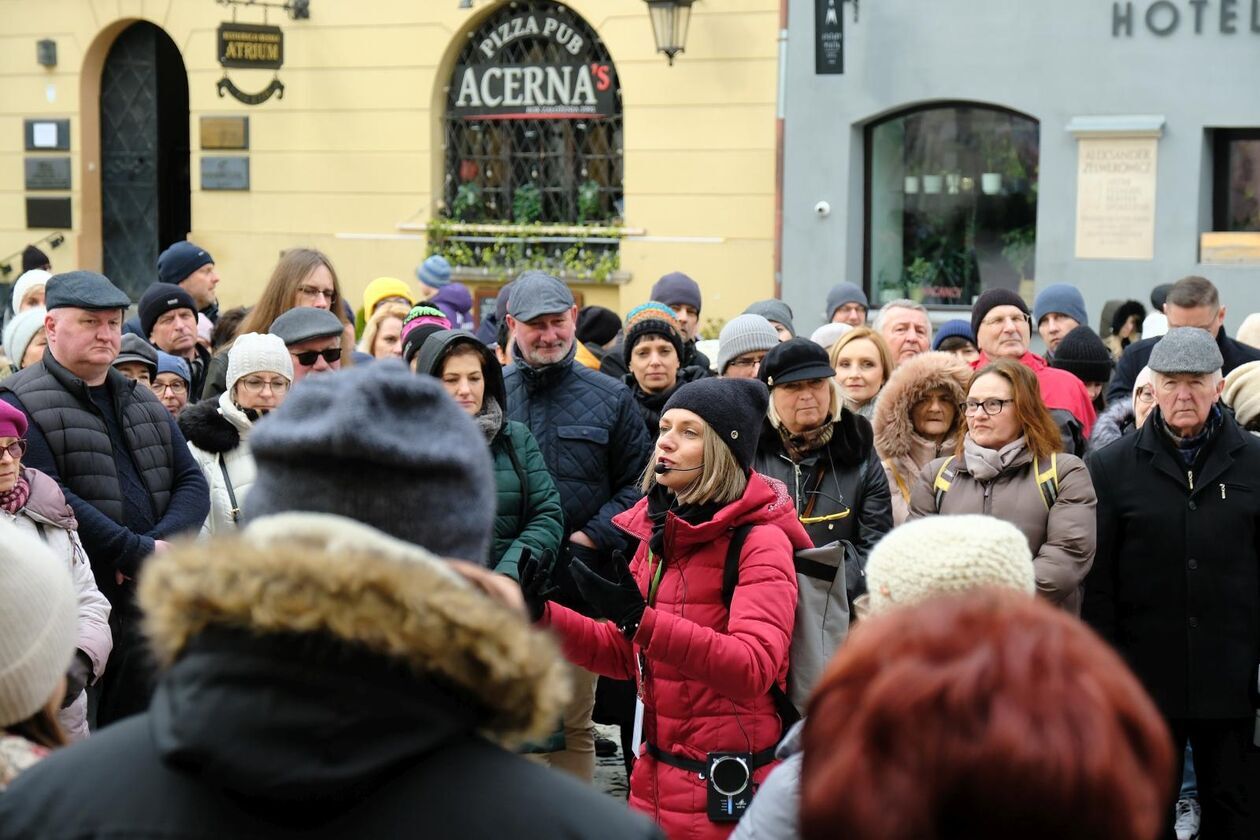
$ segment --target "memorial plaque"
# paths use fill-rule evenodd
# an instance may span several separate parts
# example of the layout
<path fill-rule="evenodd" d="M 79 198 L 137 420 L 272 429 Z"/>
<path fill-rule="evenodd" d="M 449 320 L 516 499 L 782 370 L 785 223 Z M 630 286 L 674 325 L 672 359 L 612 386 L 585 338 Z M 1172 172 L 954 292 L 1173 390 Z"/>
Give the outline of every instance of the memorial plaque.
<path fill-rule="evenodd" d="M 71 190 L 71 159 L 67 157 L 26 157 L 24 161 L 25 171 L 25 189 L 30 190 Z"/>
<path fill-rule="evenodd" d="M 1157 139 L 1152 137 L 1118 137 L 1096 138 L 1081 137 L 1078 141 L 1078 170 L 1075 257 L 1082 259 L 1153 260 L 1156 198 Z"/>
<path fill-rule="evenodd" d="M 201 187 L 203 191 L 245 191 L 250 189 L 249 157 L 203 156 L 201 160 Z"/>
<path fill-rule="evenodd" d="M 245 150 L 249 148 L 248 116 L 203 116 L 200 120 L 200 144 L 202 149 L 231 150 Z"/>
<path fill-rule="evenodd" d="M 70 140 L 69 119 L 24 119 L 25 150 L 30 151 L 46 151 L 68 150 Z"/>
<path fill-rule="evenodd" d="M 68 196 L 63 198 L 27 197 L 26 205 L 27 228 L 44 228 L 67 229 L 71 227 L 71 200 Z"/>

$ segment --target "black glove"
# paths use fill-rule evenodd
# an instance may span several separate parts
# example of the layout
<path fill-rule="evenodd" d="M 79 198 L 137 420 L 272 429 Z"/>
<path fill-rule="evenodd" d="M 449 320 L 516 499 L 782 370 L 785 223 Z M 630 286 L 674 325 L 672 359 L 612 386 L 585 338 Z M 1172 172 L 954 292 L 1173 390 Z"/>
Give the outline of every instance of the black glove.
<path fill-rule="evenodd" d="M 76 650 L 73 658 L 66 673 L 66 689 L 61 708 L 70 706 L 91 680 L 93 675 L 91 660 L 82 650 Z"/>
<path fill-rule="evenodd" d="M 592 570 L 587 564 L 575 558 L 571 561 L 570 570 L 574 581 L 582 595 L 602 616 L 614 622 L 628 640 L 633 639 L 647 604 L 630 572 L 627 561 L 621 551 L 613 551 L 611 565 L 612 580 L 604 577 Z"/>
<path fill-rule="evenodd" d="M 559 589 L 552 580 L 551 573 L 555 558 L 553 552 L 547 550 L 542 553 L 541 558 L 534 558 L 530 547 L 523 547 L 518 564 L 520 586 L 531 621 L 535 623 L 541 620 L 547 602 L 553 600 Z"/>

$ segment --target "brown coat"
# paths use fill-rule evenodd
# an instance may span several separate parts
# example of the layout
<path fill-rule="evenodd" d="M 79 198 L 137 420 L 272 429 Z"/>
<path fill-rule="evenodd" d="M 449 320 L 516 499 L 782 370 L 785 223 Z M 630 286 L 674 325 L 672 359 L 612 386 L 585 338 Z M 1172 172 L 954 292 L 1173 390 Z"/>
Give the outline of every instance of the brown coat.
<path fill-rule="evenodd" d="M 941 457 L 932 461 L 922 470 L 912 491 L 909 520 L 936 514 L 985 514 L 1010 522 L 1024 532 L 1033 555 L 1038 594 L 1079 616 L 1083 597 L 1081 585 L 1093 562 L 1096 546 L 1096 497 L 1091 478 L 1082 461 L 1074 455 L 1057 454 L 1058 497 L 1048 512 L 1034 476 L 1032 454 L 1025 449 L 1004 472 L 991 481 L 982 482 L 972 476 L 963 458 L 955 458 L 950 466 L 956 472 L 938 510 L 933 483 L 945 460 Z M 1044 470 L 1050 465 L 1043 461 L 1040 466 Z"/>

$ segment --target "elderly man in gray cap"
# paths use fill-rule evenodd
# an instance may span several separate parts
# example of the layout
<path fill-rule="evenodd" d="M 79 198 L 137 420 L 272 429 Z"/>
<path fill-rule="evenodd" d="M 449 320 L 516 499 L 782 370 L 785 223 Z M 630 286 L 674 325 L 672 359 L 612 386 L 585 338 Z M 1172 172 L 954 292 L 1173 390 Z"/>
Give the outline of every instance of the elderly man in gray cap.
<path fill-rule="evenodd" d="M 1093 453 L 1088 462 L 1097 495 L 1097 554 L 1085 584 L 1084 618 L 1124 655 L 1168 720 L 1178 757 L 1190 742 L 1197 772 L 1203 835 L 1214 838 L 1250 837 L 1250 811 L 1244 773 L 1253 732 L 1257 667 L 1260 662 L 1260 440 L 1244 432 L 1220 403 L 1223 357 L 1211 333 L 1194 327 L 1172 328 L 1153 348 L 1150 359 L 1157 405 L 1139 431 Z"/>
<path fill-rule="evenodd" d="M 297 307 L 287 311 L 274 321 L 269 332 L 281 338 L 285 343 L 293 360 L 294 385 L 309 374 L 339 370 L 343 363 L 343 350 L 340 342 L 345 325 L 329 310 L 312 307 Z"/>
<path fill-rule="evenodd" d="M 97 720 L 99 726 L 146 709 L 151 692 L 151 670 L 139 639 L 139 613 L 134 603 L 134 581 L 146 557 L 166 547 L 166 540 L 183 533 L 197 533 L 209 510 L 209 489 L 174 420 L 148 387 L 130 379 L 111 366 L 120 351 L 122 315 L 130 300 L 105 277 L 94 272 L 76 271 L 54 276 L 47 282 L 45 328 L 49 344 L 43 359 L 5 380 L 0 387 L 0 398 L 28 414 L 28 450 L 23 462 L 58 480 L 78 522 L 78 530 L 100 590 L 110 601 L 114 648 L 100 686 Z"/>
<path fill-rule="evenodd" d="M 611 518 L 631 506 L 639 498 L 638 484 L 653 446 L 630 391 L 622 383 L 574 362 L 577 309 L 571 292 L 563 282 L 540 271 L 526 271 L 513 284 L 506 319 L 514 339 L 511 345 L 513 363 L 505 371 L 508 417 L 531 428 L 561 496 L 567 538 L 562 562 L 569 556 L 581 558 L 587 565 L 599 568 L 613 550 L 624 548 L 625 538 L 612 526 Z M 594 741 L 591 723 L 595 685 L 595 675 L 575 668 L 575 693 L 564 715 L 565 751 L 551 754 L 552 764 L 589 781 L 594 773 Z M 557 576 L 566 587 L 565 605 L 593 614 L 569 580 L 565 563 Z"/>

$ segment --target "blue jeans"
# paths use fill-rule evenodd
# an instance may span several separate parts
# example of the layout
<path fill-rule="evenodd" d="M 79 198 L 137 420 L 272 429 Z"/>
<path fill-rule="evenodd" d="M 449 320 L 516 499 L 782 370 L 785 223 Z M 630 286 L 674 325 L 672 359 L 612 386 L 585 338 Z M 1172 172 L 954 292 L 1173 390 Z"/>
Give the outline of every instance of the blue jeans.
<path fill-rule="evenodd" d="M 1197 798 L 1198 794 L 1197 781 L 1191 746 L 1187 740 L 1184 758 L 1182 782 L 1178 799 Z"/>

